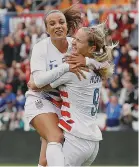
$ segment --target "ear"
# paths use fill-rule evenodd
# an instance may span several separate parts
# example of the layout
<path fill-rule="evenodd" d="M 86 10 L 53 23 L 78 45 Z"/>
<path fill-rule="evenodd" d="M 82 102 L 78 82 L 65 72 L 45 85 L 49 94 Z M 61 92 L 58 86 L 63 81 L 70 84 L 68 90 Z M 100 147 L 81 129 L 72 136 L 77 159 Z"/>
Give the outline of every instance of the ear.
<path fill-rule="evenodd" d="M 46 33 L 49 35 L 48 29 L 46 27 Z"/>
<path fill-rule="evenodd" d="M 45 29 L 47 34 L 50 34 L 48 32 L 48 28 L 45 20 L 44 19 Z"/>
<path fill-rule="evenodd" d="M 89 53 L 91 53 L 95 51 L 96 50 L 96 46 L 91 46 L 89 49 Z"/>

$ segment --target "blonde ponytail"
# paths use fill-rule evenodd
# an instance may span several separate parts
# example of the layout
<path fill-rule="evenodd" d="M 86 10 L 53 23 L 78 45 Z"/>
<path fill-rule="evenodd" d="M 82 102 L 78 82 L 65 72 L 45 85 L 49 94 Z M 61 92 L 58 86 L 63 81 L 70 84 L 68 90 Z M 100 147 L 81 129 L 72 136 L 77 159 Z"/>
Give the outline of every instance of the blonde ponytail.
<path fill-rule="evenodd" d="M 105 49 L 104 53 L 99 53 L 99 55 L 95 53 L 93 53 L 93 58 L 99 62 L 103 62 L 107 61 L 109 62 L 109 66 L 106 67 L 98 70 L 98 74 L 99 73 L 101 77 L 108 79 L 108 78 L 112 77 L 112 76 L 114 72 L 114 68 L 113 57 L 112 52 L 113 48 L 117 46 L 118 44 L 119 43 L 113 44 L 112 42 L 112 45 L 106 46 L 105 45 Z"/>

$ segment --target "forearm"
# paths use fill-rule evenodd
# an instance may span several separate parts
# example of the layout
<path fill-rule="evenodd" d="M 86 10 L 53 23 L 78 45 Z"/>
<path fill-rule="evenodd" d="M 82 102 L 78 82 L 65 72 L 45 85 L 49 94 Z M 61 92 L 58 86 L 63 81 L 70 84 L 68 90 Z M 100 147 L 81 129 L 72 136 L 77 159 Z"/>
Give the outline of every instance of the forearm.
<path fill-rule="evenodd" d="M 39 88 L 36 90 L 40 92 L 41 91 L 50 91 L 52 88 L 50 84 L 47 85 L 41 88 Z"/>
<path fill-rule="evenodd" d="M 34 81 L 35 84 L 37 88 L 42 88 L 47 85 L 59 78 L 65 73 L 69 71 L 69 65 L 66 63 L 61 64 L 60 66 L 53 69 L 49 71 L 36 71 L 32 73 Z"/>
<path fill-rule="evenodd" d="M 93 66 L 95 70 L 96 69 L 101 69 L 106 67 L 109 66 L 109 63 L 106 61 L 102 63 L 103 62 L 99 62 L 92 58 L 85 57 L 86 60 L 86 64 L 89 68 L 89 66 Z"/>

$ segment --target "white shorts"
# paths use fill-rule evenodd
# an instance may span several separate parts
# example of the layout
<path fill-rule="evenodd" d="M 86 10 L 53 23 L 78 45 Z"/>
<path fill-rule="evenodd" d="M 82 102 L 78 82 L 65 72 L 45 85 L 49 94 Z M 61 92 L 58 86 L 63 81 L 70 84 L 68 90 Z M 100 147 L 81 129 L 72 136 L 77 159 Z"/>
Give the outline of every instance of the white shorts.
<path fill-rule="evenodd" d="M 99 147 L 99 141 L 93 141 L 87 140 L 80 138 L 76 137 L 69 133 L 65 133 L 65 141 L 63 145 L 63 150 L 65 157 L 65 166 L 90 166 L 92 164 L 96 157 L 98 153 Z"/>
<path fill-rule="evenodd" d="M 40 114 L 45 113 L 55 113 L 59 116 L 58 117 L 62 116 L 60 114 L 61 112 L 59 108 L 58 108 L 50 102 L 48 100 L 39 98 L 40 97 L 32 96 L 28 96 L 25 103 L 25 116 L 27 119 L 28 123 L 30 123 L 33 118 Z"/>

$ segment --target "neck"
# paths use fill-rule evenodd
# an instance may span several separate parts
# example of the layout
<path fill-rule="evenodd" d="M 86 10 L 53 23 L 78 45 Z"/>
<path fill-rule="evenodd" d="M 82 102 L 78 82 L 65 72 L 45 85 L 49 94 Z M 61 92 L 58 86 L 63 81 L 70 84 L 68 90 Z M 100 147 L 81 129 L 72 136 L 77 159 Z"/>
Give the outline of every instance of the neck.
<path fill-rule="evenodd" d="M 67 51 L 68 47 L 68 42 L 66 38 L 64 39 L 52 39 L 51 37 L 51 40 L 53 44 L 61 53 L 65 53 Z"/>
<path fill-rule="evenodd" d="M 90 57 L 88 58 L 92 57 L 92 54 L 87 54 L 89 55 L 85 55 L 85 57 Z"/>

